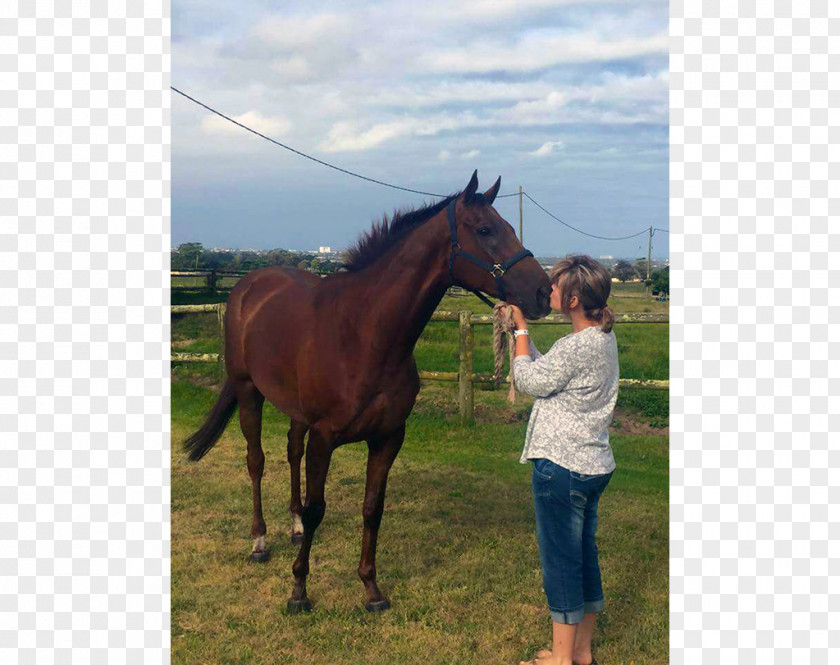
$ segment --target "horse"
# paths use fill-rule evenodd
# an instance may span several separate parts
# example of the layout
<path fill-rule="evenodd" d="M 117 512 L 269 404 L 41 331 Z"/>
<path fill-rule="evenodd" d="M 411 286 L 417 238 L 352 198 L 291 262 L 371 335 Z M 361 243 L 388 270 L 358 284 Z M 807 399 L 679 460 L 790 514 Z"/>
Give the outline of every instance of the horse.
<path fill-rule="evenodd" d="M 346 443 L 366 441 L 368 448 L 366 485 L 362 512 L 364 528 L 358 574 L 365 588 L 367 610 L 375 613 L 391 606 L 377 585 L 376 548 L 388 475 L 404 441 L 406 425 L 421 385 L 412 349 L 448 288 L 455 284 L 517 304 L 529 319 L 543 318 L 549 312 L 550 282 L 545 271 L 517 239 L 514 229 L 492 206 L 501 185 L 501 177 L 483 194 L 479 192 L 477 170 L 463 191 L 417 209 L 401 210 L 373 225 L 346 254 L 344 271 L 323 277 L 296 268 L 270 267 L 253 271 L 241 279 L 230 292 L 225 321 L 225 351 L 226 381 L 204 424 L 183 444 L 190 460 L 198 461 L 212 448 L 238 407 L 241 430 L 247 442 L 247 465 L 252 485 L 253 508 L 251 561 L 264 562 L 270 557 L 260 496 L 265 459 L 261 443 L 262 410 L 265 399 L 290 418 L 287 451 L 291 472 L 292 542 L 300 547 L 293 565 L 294 586 L 286 607 L 290 613 L 312 610 L 306 587 L 313 537 L 326 512 L 324 486 L 334 450 Z M 307 431 L 305 501 L 300 500 L 300 465 Z"/>

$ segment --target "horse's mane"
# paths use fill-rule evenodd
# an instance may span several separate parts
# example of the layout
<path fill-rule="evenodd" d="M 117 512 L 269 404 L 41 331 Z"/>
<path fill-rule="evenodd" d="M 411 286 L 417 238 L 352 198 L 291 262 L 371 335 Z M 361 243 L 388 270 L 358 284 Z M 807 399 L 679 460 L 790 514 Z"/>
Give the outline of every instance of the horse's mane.
<path fill-rule="evenodd" d="M 363 233 L 355 245 L 347 250 L 343 263 L 344 268 L 350 272 L 359 271 L 372 263 L 407 234 L 433 217 L 446 207 L 450 202 L 460 194 L 460 192 L 449 196 L 438 202 L 425 205 L 416 209 L 410 208 L 395 211 L 390 219 L 384 213 L 381 222 L 374 221 L 370 230 Z"/>

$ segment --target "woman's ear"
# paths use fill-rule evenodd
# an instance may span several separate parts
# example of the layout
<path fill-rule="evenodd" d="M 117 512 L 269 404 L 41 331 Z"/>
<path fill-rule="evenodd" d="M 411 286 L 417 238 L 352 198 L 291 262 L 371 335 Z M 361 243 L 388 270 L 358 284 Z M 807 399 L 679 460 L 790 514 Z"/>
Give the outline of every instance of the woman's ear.
<path fill-rule="evenodd" d="M 579 303 L 579 300 L 577 295 L 572 295 L 569 301 L 569 309 L 573 309 L 577 307 Z"/>

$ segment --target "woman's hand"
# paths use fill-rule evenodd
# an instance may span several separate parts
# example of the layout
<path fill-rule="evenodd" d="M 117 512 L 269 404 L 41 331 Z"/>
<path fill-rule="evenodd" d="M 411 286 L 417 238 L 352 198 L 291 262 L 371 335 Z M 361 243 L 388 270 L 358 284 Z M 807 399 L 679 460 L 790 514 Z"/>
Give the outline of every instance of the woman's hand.
<path fill-rule="evenodd" d="M 511 309 L 513 321 L 517 329 L 522 329 L 527 328 L 527 323 L 523 313 L 521 309 L 517 306 L 509 303 L 508 305 Z"/>

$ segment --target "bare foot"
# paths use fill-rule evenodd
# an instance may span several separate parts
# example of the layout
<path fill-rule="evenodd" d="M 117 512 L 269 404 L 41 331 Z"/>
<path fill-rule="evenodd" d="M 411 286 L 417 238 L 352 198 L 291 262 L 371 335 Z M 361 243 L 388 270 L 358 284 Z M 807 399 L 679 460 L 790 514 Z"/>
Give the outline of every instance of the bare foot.
<path fill-rule="evenodd" d="M 535 659 L 528 661 L 520 661 L 519 665 L 556 665 L 557 661 L 552 658 L 552 652 L 547 650 L 541 650 Z"/>

